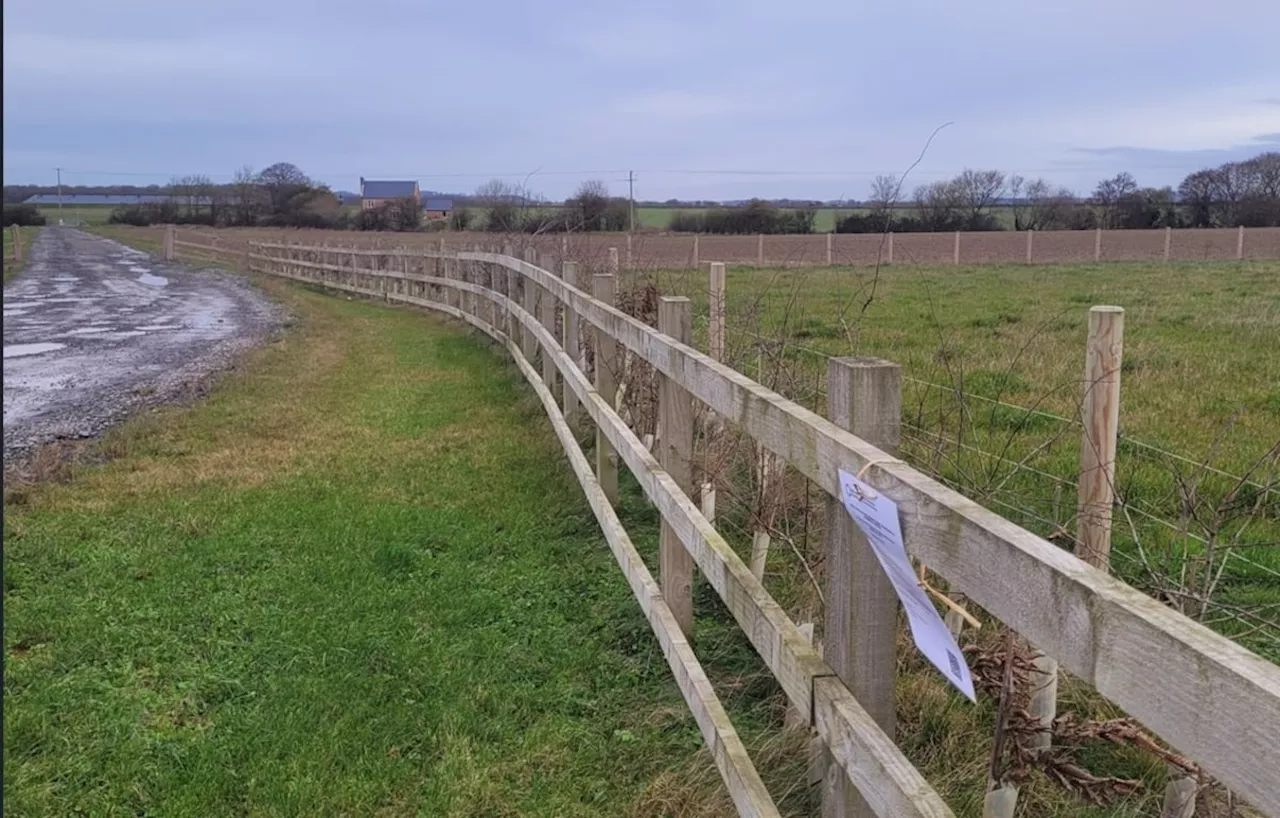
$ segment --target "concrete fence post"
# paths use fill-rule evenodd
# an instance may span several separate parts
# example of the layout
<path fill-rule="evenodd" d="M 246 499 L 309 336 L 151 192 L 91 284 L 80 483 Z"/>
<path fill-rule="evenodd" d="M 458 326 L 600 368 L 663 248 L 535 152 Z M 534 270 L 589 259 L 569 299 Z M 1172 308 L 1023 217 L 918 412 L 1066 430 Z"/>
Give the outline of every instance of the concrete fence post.
<path fill-rule="evenodd" d="M 1172 234 L 1172 227 L 1166 226 L 1164 232 L 1163 261 L 1164 263 L 1168 263 L 1170 259 Z"/>
<path fill-rule="evenodd" d="M 1243 260 L 1244 256 L 1245 227 L 1242 225 L 1238 227 L 1237 236 L 1236 259 L 1239 260 Z"/>
<path fill-rule="evenodd" d="M 885 261 L 888 265 L 893 263 L 894 255 L 894 232 L 888 232 L 886 238 L 887 251 Z"/>
<path fill-rule="evenodd" d="M 699 235 L 695 234 L 693 238 L 692 260 L 693 268 L 696 269 L 700 266 L 700 244 Z"/>
<path fill-rule="evenodd" d="M 758 234 L 757 251 L 757 267 L 764 267 L 764 234 Z"/>
<path fill-rule="evenodd" d="M 1033 260 L 1033 244 L 1035 231 L 1029 228 L 1026 232 L 1026 238 L 1025 261 L 1027 264 L 1031 264 Z"/>
<path fill-rule="evenodd" d="M 631 271 L 634 267 L 633 250 L 633 242 L 631 234 L 627 234 L 626 239 L 626 256 L 625 254 L 626 269 Z"/>
<path fill-rule="evenodd" d="M 1102 228 L 1098 226 L 1095 230 L 1094 261 L 1101 261 L 1102 249 Z"/>
<path fill-rule="evenodd" d="M 824 644 L 826 661 L 891 740 L 895 735 L 895 704 L 894 689 L 896 666 L 897 596 L 872 549 L 837 497 L 827 497 L 826 578 Z M 901 416 L 901 369 L 897 364 L 874 358 L 836 358 L 829 360 L 828 375 L 829 417 L 834 423 L 892 455 L 900 444 Z M 869 818 L 874 814 L 849 781 L 840 765 L 828 764 L 823 816 Z"/>
<path fill-rule="evenodd" d="M 174 225 L 166 225 L 163 240 L 163 257 L 165 261 L 170 261 L 174 260 L 176 256 L 175 237 Z"/>
<path fill-rule="evenodd" d="M 595 332 L 595 374 L 594 381 L 596 390 L 609 407 L 614 408 L 617 394 L 616 375 L 618 364 L 617 341 L 605 331 L 597 328 Z M 597 478 L 610 504 L 616 506 L 618 502 L 618 457 L 604 433 L 597 427 L 596 436 L 596 460 Z M 595 299 L 610 306 L 615 304 L 616 277 L 610 274 L 593 275 L 592 294 Z"/>
<path fill-rule="evenodd" d="M 660 375 L 658 379 L 659 393 L 659 416 L 661 433 L 658 459 L 660 464 L 686 495 L 690 495 L 692 488 L 691 472 L 694 430 L 692 396 L 670 377 Z M 685 636 L 691 636 L 693 628 L 692 590 L 694 563 L 675 530 L 664 518 L 661 524 L 660 541 L 660 581 L 662 593 Z M 690 344 L 692 311 L 690 299 L 682 297 L 662 297 L 659 303 L 658 330 L 684 344 Z"/>
<path fill-rule="evenodd" d="M 960 231 L 955 231 L 954 235 L 953 256 L 953 265 L 960 265 L 960 247 L 961 235 Z"/>
<path fill-rule="evenodd" d="M 833 262 L 833 233 L 827 232 L 825 238 L 825 262 L 829 267 Z"/>

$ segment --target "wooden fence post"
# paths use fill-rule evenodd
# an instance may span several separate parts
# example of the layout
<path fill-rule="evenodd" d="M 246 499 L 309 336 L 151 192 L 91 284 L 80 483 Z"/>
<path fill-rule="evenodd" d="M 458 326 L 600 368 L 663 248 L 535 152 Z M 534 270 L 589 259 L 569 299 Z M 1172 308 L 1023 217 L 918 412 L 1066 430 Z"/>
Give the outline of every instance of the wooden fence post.
<path fill-rule="evenodd" d="M 581 351 L 579 333 L 579 317 L 567 301 L 563 306 L 563 346 L 573 365 L 578 366 Z M 578 400 L 570 385 L 569 379 L 564 377 L 563 397 L 564 417 L 571 425 L 576 421 L 578 414 Z M 578 263 L 570 261 L 562 263 L 563 277 L 565 282 L 576 288 L 581 288 Z"/>
<path fill-rule="evenodd" d="M 1244 256 L 1244 249 L 1245 227 L 1242 225 L 1238 227 L 1236 255 L 1237 260 L 1243 260 Z"/>
<path fill-rule="evenodd" d="M 1124 320 L 1124 308 L 1113 306 L 1096 306 L 1090 309 L 1082 410 L 1083 434 L 1080 459 L 1077 556 L 1095 566 L 1108 571 L 1114 484 L 1114 474 L 1117 440 Z"/>
<path fill-rule="evenodd" d="M 1025 260 L 1027 264 L 1031 264 L 1033 257 L 1033 246 L 1034 230 L 1029 228 L 1026 232 L 1026 258 Z"/>
<path fill-rule="evenodd" d="M 725 353 L 725 312 L 726 264 L 719 262 L 714 262 L 709 265 L 709 301 L 708 314 L 709 348 L 711 357 L 718 361 L 723 361 Z"/>
<path fill-rule="evenodd" d="M 1172 228 L 1166 225 L 1164 238 L 1163 257 L 1163 262 L 1168 263 L 1170 259 L 1172 232 Z"/>
<path fill-rule="evenodd" d="M 697 269 L 700 265 L 700 246 L 699 237 L 696 233 L 693 237 L 693 248 L 692 255 L 693 269 Z"/>
<path fill-rule="evenodd" d="M 174 260 L 176 256 L 175 237 L 174 225 L 166 225 L 163 241 L 163 257 L 165 261 L 170 261 Z"/>
<path fill-rule="evenodd" d="M 825 546 L 826 576 L 824 644 L 826 659 L 841 680 L 891 740 L 895 735 L 895 646 L 897 630 L 897 597 L 873 550 L 838 498 L 829 496 L 827 504 L 828 531 Z M 878 358 L 831 358 L 828 368 L 829 417 L 834 423 L 892 455 L 900 444 L 901 413 L 901 368 Z M 824 816 L 873 816 L 872 811 L 850 783 L 839 765 L 831 764 L 825 789 Z"/>
<path fill-rule="evenodd" d="M 626 237 L 626 254 L 625 258 L 627 270 L 632 270 L 634 266 L 632 244 L 632 235 L 628 234 Z"/>
<path fill-rule="evenodd" d="M 536 308 L 538 287 L 529 277 L 522 274 L 520 278 L 523 295 L 524 310 L 536 320 L 538 316 Z M 524 326 L 522 341 L 522 351 L 526 360 L 532 364 L 536 355 L 537 345 L 537 340 L 530 328 Z M 525 260 L 529 261 L 532 254 L 530 248 L 524 251 Z"/>
<path fill-rule="evenodd" d="M 757 259 L 757 267 L 764 267 L 764 234 L 758 234 Z"/>
<path fill-rule="evenodd" d="M 1090 311 L 1082 405 L 1082 424 L 1084 429 L 1080 457 L 1076 554 L 1084 561 L 1108 571 L 1118 423 L 1120 374 L 1123 339 L 1123 308 L 1111 306 L 1094 306 Z M 1046 730 L 1037 736 L 1035 746 L 1043 751 L 1052 744 L 1051 728 L 1055 718 L 1058 680 L 1058 662 L 1042 653 L 1036 652 L 1033 663 L 1042 678 L 1032 688 L 1028 713 Z"/>
<path fill-rule="evenodd" d="M 1102 227 L 1095 228 L 1095 236 L 1094 259 L 1096 261 L 1101 261 L 1102 243 Z"/>
<path fill-rule="evenodd" d="M 955 231 L 954 237 L 953 256 L 953 264 L 958 265 L 960 264 L 960 245 L 961 235 L 960 231 Z"/>
<path fill-rule="evenodd" d="M 833 233 L 829 232 L 826 234 L 825 245 L 825 262 L 827 266 L 831 266 L 833 262 Z"/>
<path fill-rule="evenodd" d="M 18 224 L 11 225 L 12 241 L 16 260 L 21 261 L 23 256 L 22 239 L 21 231 Z"/>
<path fill-rule="evenodd" d="M 606 273 L 617 276 L 619 272 L 619 252 L 617 247 L 610 247 L 608 250 L 606 268 Z"/>
<path fill-rule="evenodd" d="M 551 336 L 554 341 L 559 334 L 556 327 L 556 314 L 557 300 L 548 289 L 540 293 L 540 322 Z M 543 381 L 549 391 L 554 395 L 556 383 L 557 368 L 551 349 L 543 349 L 542 356 L 542 369 Z M 559 339 L 562 344 L 564 339 Z"/>
<path fill-rule="evenodd" d="M 659 411 L 661 434 L 658 460 L 661 466 L 672 478 L 685 494 L 691 494 L 691 467 L 693 455 L 693 407 L 691 395 L 669 377 L 658 375 Z M 661 525 L 660 542 L 660 579 L 662 593 L 686 638 L 692 634 L 693 624 L 692 590 L 694 562 L 676 532 L 664 518 Z M 659 303 L 658 330 L 684 344 L 691 342 L 692 309 L 690 299 L 682 297 L 662 297 Z"/>
<path fill-rule="evenodd" d="M 887 264 L 893 264 L 894 248 L 894 233 L 890 231 L 887 234 L 887 256 L 885 260 Z"/>
<path fill-rule="evenodd" d="M 614 407 L 617 389 L 615 372 L 618 365 L 617 342 L 608 332 L 597 328 L 595 332 L 595 389 L 610 408 Z M 604 433 L 597 427 L 596 436 L 596 460 L 597 480 L 611 505 L 616 506 L 618 502 L 618 457 Z M 611 306 L 615 303 L 616 277 L 610 274 L 598 274 L 593 277 L 592 295 L 595 299 Z"/>

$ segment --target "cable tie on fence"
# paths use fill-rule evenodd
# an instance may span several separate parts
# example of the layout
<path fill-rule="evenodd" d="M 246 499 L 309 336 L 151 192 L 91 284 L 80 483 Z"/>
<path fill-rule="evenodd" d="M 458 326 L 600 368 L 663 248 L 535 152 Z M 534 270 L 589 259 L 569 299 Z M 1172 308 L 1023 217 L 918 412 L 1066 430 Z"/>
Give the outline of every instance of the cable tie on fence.
<path fill-rule="evenodd" d="M 873 459 L 869 460 L 856 472 L 855 476 L 858 480 L 862 480 L 867 471 L 873 466 L 889 464 L 893 463 L 904 464 L 902 460 L 890 457 L 890 458 Z"/>

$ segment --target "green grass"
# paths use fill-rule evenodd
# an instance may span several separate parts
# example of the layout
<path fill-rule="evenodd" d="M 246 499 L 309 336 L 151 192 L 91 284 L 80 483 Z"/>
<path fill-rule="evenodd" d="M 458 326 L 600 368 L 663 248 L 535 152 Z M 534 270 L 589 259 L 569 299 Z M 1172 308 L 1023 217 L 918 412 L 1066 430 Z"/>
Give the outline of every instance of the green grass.
<path fill-rule="evenodd" d="M 61 209 L 61 218 L 68 224 L 82 223 L 86 225 L 96 225 L 105 224 L 116 206 L 110 205 L 69 205 L 64 203 Z M 59 217 L 59 209 L 56 205 L 38 205 L 37 210 L 47 218 L 49 224 L 57 225 Z"/>
<path fill-rule="evenodd" d="M 541 414 L 511 366 L 462 330 L 419 315 L 265 282 L 300 318 L 291 334 L 254 355 L 204 403 L 135 420 L 103 442 L 107 465 L 77 468 L 70 483 L 10 488 L 6 498 L 6 803 L 13 814 L 320 815 L 733 815 L 654 640 L 609 554 Z M 705 582 L 696 590 L 697 650 L 785 814 L 808 814 L 815 804 L 803 785 L 807 740 L 803 732 L 782 733 L 780 692 Z M 899 741 L 960 816 L 979 812 L 994 721 L 993 702 L 969 706 L 904 645 L 899 680 Z M 1140 777 L 1147 792 L 1106 808 L 1085 806 L 1037 773 L 1021 789 L 1025 815 L 1133 817 L 1157 812 L 1164 769 L 1149 758 L 1102 744 L 1086 750 L 1091 771 Z M 625 476 L 621 517 L 652 567 L 656 562 L 657 517 Z M 807 322 L 814 343 L 835 343 L 827 317 L 815 312 Z M 978 379 L 984 391 L 1021 385 L 1000 374 Z M 1098 707 L 1068 681 L 1063 699 Z M 781 553 L 769 586 L 784 596 Z"/>
<path fill-rule="evenodd" d="M 9 489 L 5 519 L 5 802 L 13 815 L 647 815 L 655 802 L 720 802 L 695 724 L 544 420 L 513 368 L 463 331 L 417 314 L 296 291 L 289 299 L 302 327 L 258 354 L 204 403 L 135 420 L 101 444 L 109 464 L 77 469 L 72 482 Z M 758 661 L 732 627 L 710 623 L 704 639 L 723 673 L 758 672 Z M 737 695 L 740 723 L 751 736 L 771 718 L 771 682 Z M 657 522 L 629 486 L 628 514 L 652 554 Z"/>
<path fill-rule="evenodd" d="M 12 228 L 3 228 L 3 256 L 4 260 L 3 273 L 3 280 L 5 284 L 22 272 L 29 257 L 31 246 L 42 228 L 37 226 L 31 227 L 19 227 L 22 239 L 22 258 L 10 259 L 14 252 Z"/>
<path fill-rule="evenodd" d="M 1267 482 L 1267 452 L 1280 443 L 1280 358 L 1273 350 L 1280 333 L 1280 264 L 1274 261 L 1127 265 L 1118 263 L 1036 266 L 886 267 L 877 275 L 867 269 L 730 270 L 726 281 L 730 360 L 753 377 L 778 380 L 780 391 L 823 413 L 826 355 L 874 355 L 903 366 L 904 456 L 996 511 L 1045 536 L 1075 530 L 1075 486 L 1081 435 L 1080 428 L 981 397 L 1072 418 L 1080 399 L 1089 306 L 1112 303 L 1127 308 L 1120 425 L 1122 435 L 1187 457 L 1191 464 L 1122 440 L 1117 465 L 1117 485 L 1134 518 L 1115 513 L 1113 568 L 1125 579 L 1151 591 L 1188 568 L 1202 574 L 1204 547 L 1178 528 L 1204 537 L 1207 526 L 1184 515 L 1179 483 L 1200 485 L 1195 513 L 1208 522 L 1218 504 L 1231 506 L 1220 529 L 1223 542 L 1245 530 L 1214 597 L 1219 604 L 1204 621 L 1278 662 L 1280 653 L 1280 484 L 1259 501 L 1255 488 L 1230 494 L 1236 481 L 1195 469 L 1202 461 L 1238 477 L 1264 464 L 1253 479 Z M 705 281 L 693 273 L 660 274 L 663 291 L 688 294 L 705 316 Z M 1223 605 L 1239 605 L 1271 622 L 1264 626 L 1229 615 Z M 754 333 L 774 341 L 773 351 L 761 356 Z M 706 339 L 704 318 L 694 324 L 701 343 Z M 1146 518 L 1144 512 L 1174 523 L 1173 528 Z M 948 386 L 945 392 L 910 379 Z"/>

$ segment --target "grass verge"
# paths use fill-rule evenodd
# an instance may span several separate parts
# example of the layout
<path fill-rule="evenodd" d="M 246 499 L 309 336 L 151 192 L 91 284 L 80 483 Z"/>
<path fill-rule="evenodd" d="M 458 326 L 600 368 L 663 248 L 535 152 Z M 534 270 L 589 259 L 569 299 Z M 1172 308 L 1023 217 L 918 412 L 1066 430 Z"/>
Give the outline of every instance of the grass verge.
<path fill-rule="evenodd" d="M 22 246 L 22 252 L 21 257 L 11 258 L 14 253 L 13 240 L 11 228 L 6 228 L 2 231 L 3 237 L 3 282 L 7 283 L 24 269 L 32 245 L 42 228 L 37 226 L 23 226 L 18 228 L 21 234 Z"/>
<path fill-rule="evenodd" d="M 329 815 L 646 815 L 674 807 L 682 814 L 722 814 L 715 775 L 699 762 L 701 741 L 646 623 L 624 584 L 532 398 L 485 345 L 434 319 L 269 284 L 300 317 L 300 328 L 252 356 L 198 407 L 158 411 L 119 427 L 99 444 L 109 463 L 75 469 L 69 483 L 37 485 L 11 497 L 5 514 L 5 801 L 12 814 Z"/>

